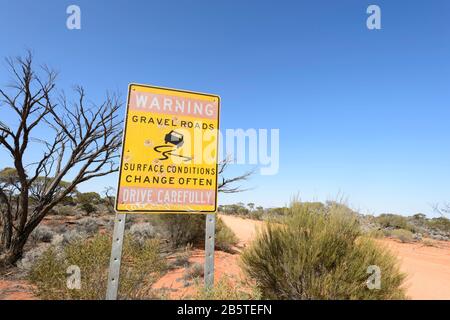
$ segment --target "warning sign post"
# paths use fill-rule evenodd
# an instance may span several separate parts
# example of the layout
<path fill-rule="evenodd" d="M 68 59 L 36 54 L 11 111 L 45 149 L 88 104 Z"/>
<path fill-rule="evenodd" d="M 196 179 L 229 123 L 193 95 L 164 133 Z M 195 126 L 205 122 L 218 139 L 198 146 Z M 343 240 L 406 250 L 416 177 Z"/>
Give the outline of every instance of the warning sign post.
<path fill-rule="evenodd" d="M 210 213 L 216 211 L 217 201 L 217 168 L 219 113 L 220 97 L 213 95 L 132 84 L 129 89 L 118 190 L 116 201 L 116 211 L 129 213 L 138 212 L 148 213 L 185 212 Z"/>
<path fill-rule="evenodd" d="M 111 301 L 117 298 L 125 221 L 127 214 L 136 213 L 162 214 L 171 213 L 207 214 L 205 234 L 205 287 L 212 287 L 214 280 L 214 250 L 215 214 L 217 208 L 218 144 L 220 97 L 215 95 L 136 84 L 131 84 L 129 88 L 124 127 L 122 152 L 115 208 L 117 213 L 115 221 L 106 298 Z"/>

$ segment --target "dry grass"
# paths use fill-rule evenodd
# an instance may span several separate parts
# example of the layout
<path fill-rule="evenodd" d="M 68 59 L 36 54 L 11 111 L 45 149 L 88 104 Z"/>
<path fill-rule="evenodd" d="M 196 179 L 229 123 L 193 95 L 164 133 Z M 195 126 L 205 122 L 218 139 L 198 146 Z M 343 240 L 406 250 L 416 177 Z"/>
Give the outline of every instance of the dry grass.
<path fill-rule="evenodd" d="M 29 279 L 36 287 L 36 294 L 42 299 L 58 300 L 63 299 L 104 299 L 106 291 L 108 265 L 111 248 L 111 238 L 107 235 L 98 235 L 91 239 L 77 240 L 60 249 L 53 246 L 46 250 L 31 269 Z M 165 269 L 165 262 L 160 256 L 158 240 L 149 240 L 142 244 L 135 241 L 130 237 L 125 237 L 121 274 L 121 284 L 119 290 L 119 299 L 141 299 L 154 298 L 150 288 Z M 81 271 L 81 289 L 68 289 L 67 284 L 67 273 L 68 267 L 73 265 L 79 267 Z"/>

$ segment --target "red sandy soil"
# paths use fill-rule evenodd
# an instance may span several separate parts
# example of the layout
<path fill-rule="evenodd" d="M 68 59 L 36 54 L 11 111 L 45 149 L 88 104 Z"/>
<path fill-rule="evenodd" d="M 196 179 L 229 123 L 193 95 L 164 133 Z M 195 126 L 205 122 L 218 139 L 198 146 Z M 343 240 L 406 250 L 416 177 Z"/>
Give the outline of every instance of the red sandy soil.
<path fill-rule="evenodd" d="M 406 285 L 408 296 L 412 299 L 450 299 L 450 242 L 434 241 L 434 246 L 426 246 L 422 243 L 403 243 L 390 239 L 385 239 L 377 241 L 398 256 L 401 262 L 401 268 L 408 276 Z M 215 258 L 215 282 L 224 276 L 228 278 L 237 279 L 242 278 L 242 273 L 239 267 L 239 252 L 250 243 L 255 236 L 258 229 L 263 226 L 264 222 L 251 220 L 233 216 L 220 215 L 225 224 L 233 230 L 239 239 L 235 254 L 216 251 Z M 195 294 L 195 285 L 191 282 L 187 284 L 183 279 L 186 269 L 181 267 L 170 271 L 157 281 L 153 288 L 162 291 L 164 298 L 175 299 L 188 298 Z M 7 279 L 9 278 L 0 279 L 0 300 L 20 300 L 35 299 L 32 293 L 32 287 L 24 280 Z M 204 250 L 194 249 L 189 260 L 191 266 L 195 263 L 204 264 Z"/>
<path fill-rule="evenodd" d="M 393 253 L 397 255 L 401 262 L 401 270 L 407 274 L 407 280 L 406 284 L 408 297 L 415 300 L 429 299 L 436 300 L 450 300 L 450 242 L 436 241 L 433 242 L 437 247 L 424 246 L 423 243 L 403 243 L 390 239 L 379 240 L 388 247 Z"/>
<path fill-rule="evenodd" d="M 192 298 L 196 293 L 196 286 L 202 286 L 202 281 L 196 284 L 191 280 L 186 287 L 183 278 L 187 268 L 178 268 L 168 272 L 153 285 L 153 288 L 161 292 L 164 298 L 171 299 L 185 299 Z M 215 251 L 215 283 L 225 275 L 228 279 L 240 280 L 241 276 L 241 272 L 238 263 L 238 254 L 231 254 L 220 251 Z M 205 260 L 204 250 L 197 249 L 193 251 L 189 261 L 191 266 L 196 263 L 201 264 L 202 268 Z"/>
<path fill-rule="evenodd" d="M 32 292 L 32 288 L 30 284 L 23 280 L 0 280 L 0 300 L 36 300 L 36 298 Z"/>

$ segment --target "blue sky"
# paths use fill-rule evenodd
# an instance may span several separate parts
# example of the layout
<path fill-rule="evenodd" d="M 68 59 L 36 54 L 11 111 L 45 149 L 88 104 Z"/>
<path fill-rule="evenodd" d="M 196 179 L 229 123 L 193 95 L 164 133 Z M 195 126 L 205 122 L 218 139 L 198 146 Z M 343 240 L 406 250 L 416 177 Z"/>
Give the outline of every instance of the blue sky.
<path fill-rule="evenodd" d="M 230 196 L 220 195 L 220 203 L 251 202 L 266 206 L 285 205 L 295 193 L 305 200 L 325 200 L 344 195 L 352 206 L 371 213 L 394 212 L 407 215 L 422 212 L 433 215 L 432 204 L 450 201 L 450 137 L 449 132 L 450 104 L 450 2 L 445 0 L 419 1 L 369 1 L 357 0 L 327 1 L 25 1 L 0 1 L 0 57 L 22 54 L 26 48 L 32 49 L 38 62 L 49 64 L 60 72 L 59 87 L 68 90 L 73 84 L 82 84 L 92 100 L 99 101 L 107 89 L 126 94 L 128 82 L 136 82 L 219 94 L 222 98 L 221 128 L 280 128 L 280 169 L 278 175 L 268 176 L 255 175 L 247 185 L 253 190 Z M 369 31 L 366 27 L 366 8 L 371 4 L 380 5 L 382 13 L 382 30 Z M 71 3 L 81 7 L 82 30 L 66 29 L 66 9 Z M 115 185 L 117 177 L 113 175 L 82 186 L 81 191 L 100 190 L 107 185 Z M 0 167 L 12 164 L 1 150 Z M 4 85 L 9 79 L 2 64 L 0 84 Z M 228 174 L 242 173 L 248 167 L 234 166 Z M 2 110 L 2 121 L 11 116 Z"/>

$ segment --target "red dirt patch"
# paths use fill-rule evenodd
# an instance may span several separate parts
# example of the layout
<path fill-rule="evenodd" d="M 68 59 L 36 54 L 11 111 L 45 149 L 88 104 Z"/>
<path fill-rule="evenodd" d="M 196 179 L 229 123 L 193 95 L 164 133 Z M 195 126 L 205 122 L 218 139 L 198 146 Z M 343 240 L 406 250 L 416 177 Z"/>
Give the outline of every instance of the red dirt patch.
<path fill-rule="evenodd" d="M 0 300 L 37 300 L 33 293 L 33 287 L 24 280 L 0 280 Z"/>
<path fill-rule="evenodd" d="M 183 267 L 172 270 L 167 273 L 154 284 L 153 288 L 163 293 L 164 297 L 168 299 L 186 299 L 193 296 L 196 289 L 194 281 L 185 281 L 184 276 L 187 268 Z M 215 251 L 215 283 L 224 276 L 230 279 L 238 279 L 242 277 L 238 262 L 239 256 L 235 254 L 231 254 L 220 251 Z M 204 250 L 194 249 L 189 260 L 190 266 L 196 263 L 204 266 L 205 257 Z M 202 285 L 203 279 L 200 279 L 199 285 Z"/>

